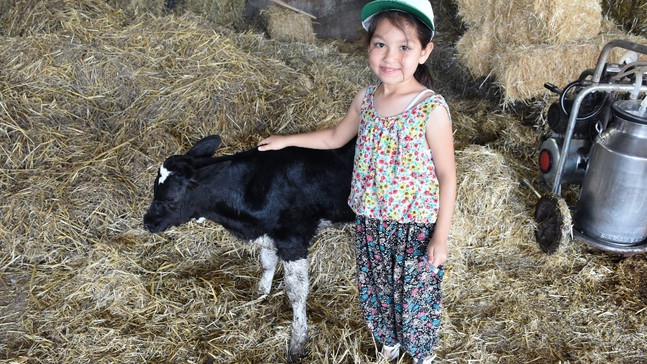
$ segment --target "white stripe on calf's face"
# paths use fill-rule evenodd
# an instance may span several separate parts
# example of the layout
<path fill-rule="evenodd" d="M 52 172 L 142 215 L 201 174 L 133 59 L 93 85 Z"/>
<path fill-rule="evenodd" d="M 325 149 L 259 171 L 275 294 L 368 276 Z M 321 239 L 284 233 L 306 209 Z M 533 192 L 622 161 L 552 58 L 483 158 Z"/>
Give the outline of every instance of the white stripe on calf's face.
<path fill-rule="evenodd" d="M 159 170 L 160 176 L 158 182 L 158 184 L 161 184 L 165 182 L 165 181 L 173 172 L 170 171 L 163 166 L 165 165 L 162 165 Z"/>

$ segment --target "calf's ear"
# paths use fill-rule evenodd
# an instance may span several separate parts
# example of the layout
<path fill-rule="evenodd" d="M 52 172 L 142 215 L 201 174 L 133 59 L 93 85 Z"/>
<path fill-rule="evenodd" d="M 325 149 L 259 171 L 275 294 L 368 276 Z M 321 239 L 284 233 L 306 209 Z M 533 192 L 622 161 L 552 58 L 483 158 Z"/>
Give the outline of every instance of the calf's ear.
<path fill-rule="evenodd" d="M 194 176 L 195 172 L 194 160 L 181 155 L 180 155 L 167 158 L 163 165 L 166 169 L 185 178 L 186 180 L 190 179 Z"/>
<path fill-rule="evenodd" d="M 221 143 L 221 139 L 219 135 L 212 135 L 204 138 L 195 143 L 193 147 L 186 153 L 187 156 L 200 157 L 211 157 L 215 152 Z"/>

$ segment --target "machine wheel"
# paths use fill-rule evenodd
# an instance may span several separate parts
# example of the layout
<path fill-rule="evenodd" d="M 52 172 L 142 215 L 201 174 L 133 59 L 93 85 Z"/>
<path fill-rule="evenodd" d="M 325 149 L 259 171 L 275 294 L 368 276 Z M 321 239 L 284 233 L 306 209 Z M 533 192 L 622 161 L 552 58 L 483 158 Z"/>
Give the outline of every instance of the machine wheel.
<path fill-rule="evenodd" d="M 537 203 L 535 209 L 535 220 L 537 224 L 535 231 L 535 237 L 541 249 L 547 254 L 551 254 L 557 251 L 559 247 L 569 241 L 572 236 L 571 221 L 570 211 L 564 199 L 554 193 L 550 193 L 541 197 Z"/>

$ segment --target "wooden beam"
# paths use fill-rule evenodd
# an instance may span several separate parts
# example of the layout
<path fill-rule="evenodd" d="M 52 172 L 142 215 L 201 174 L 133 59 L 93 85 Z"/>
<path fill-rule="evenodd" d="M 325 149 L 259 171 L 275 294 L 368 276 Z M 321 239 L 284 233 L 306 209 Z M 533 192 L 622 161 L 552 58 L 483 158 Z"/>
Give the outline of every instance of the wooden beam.
<path fill-rule="evenodd" d="M 318 19 L 313 15 L 304 11 L 291 6 L 283 1 L 281 0 L 269 0 L 279 5 L 289 9 L 305 15 L 313 19 L 314 20 Z"/>

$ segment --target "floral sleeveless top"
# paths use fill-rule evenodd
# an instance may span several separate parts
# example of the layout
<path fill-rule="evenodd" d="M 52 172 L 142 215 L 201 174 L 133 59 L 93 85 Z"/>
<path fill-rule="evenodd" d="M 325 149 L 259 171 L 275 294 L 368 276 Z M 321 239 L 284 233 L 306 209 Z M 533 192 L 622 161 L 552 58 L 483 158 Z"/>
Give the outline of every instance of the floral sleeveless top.
<path fill-rule="evenodd" d="M 432 93 L 420 103 L 395 116 L 389 117 L 380 117 L 374 107 L 373 96 L 380 84 L 368 86 L 360 111 L 360 122 L 357 140 L 349 205 L 356 214 L 379 220 L 387 220 L 402 223 L 435 223 L 438 214 L 439 186 L 431 153 L 426 142 L 426 125 L 428 116 L 438 105 L 449 109 L 442 95 Z"/>

